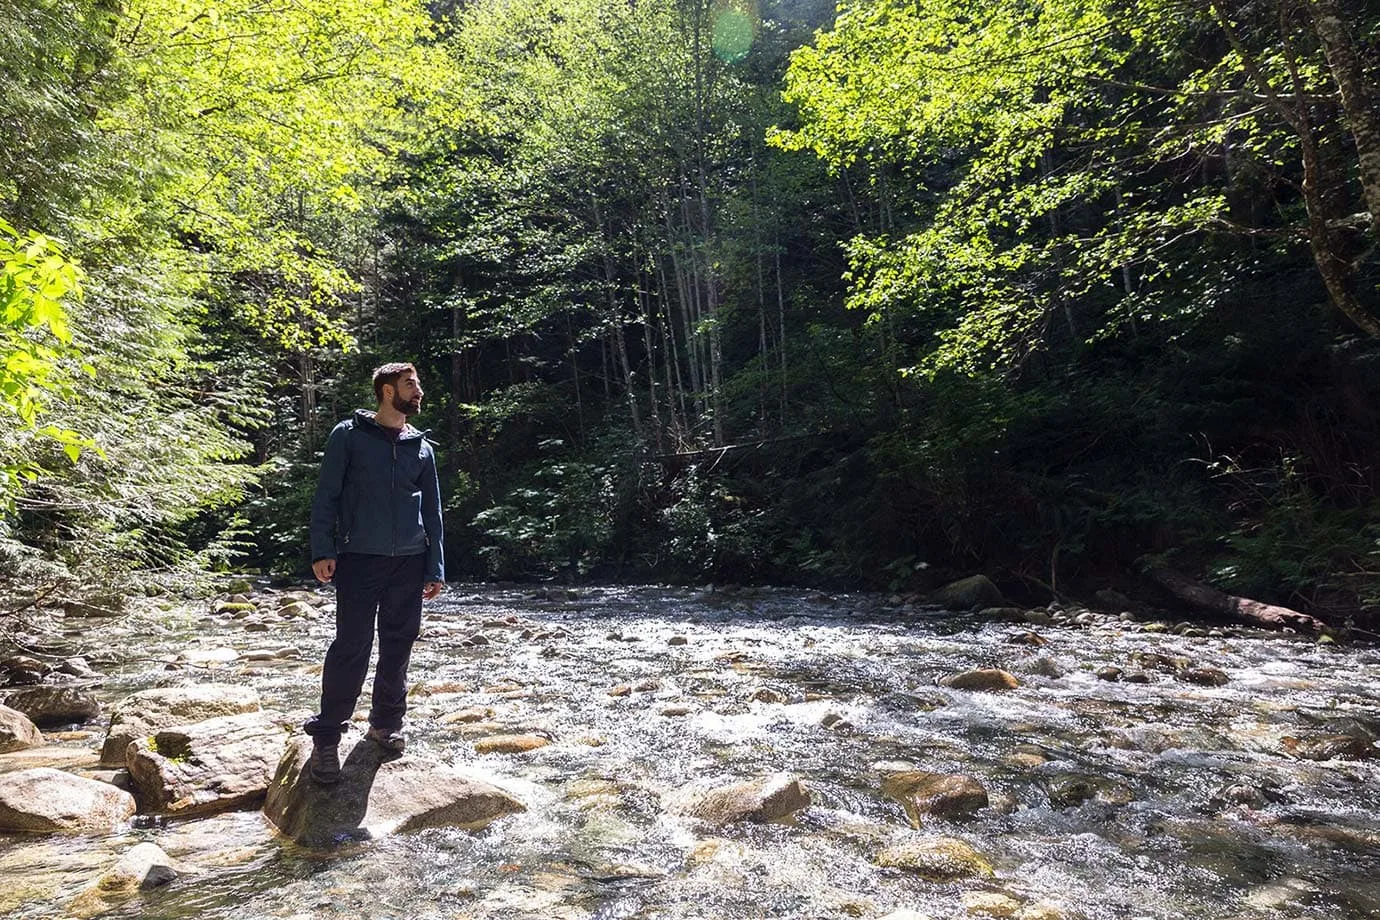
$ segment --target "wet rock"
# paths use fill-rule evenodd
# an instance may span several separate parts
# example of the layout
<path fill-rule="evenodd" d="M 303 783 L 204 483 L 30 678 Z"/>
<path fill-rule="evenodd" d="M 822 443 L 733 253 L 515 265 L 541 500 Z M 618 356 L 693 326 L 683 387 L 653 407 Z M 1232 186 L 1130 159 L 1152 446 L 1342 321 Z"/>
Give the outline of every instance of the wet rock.
<path fill-rule="evenodd" d="M 920 827 L 927 816 L 951 819 L 968 817 L 989 805 L 988 792 L 978 779 L 962 774 L 944 774 L 918 770 L 908 770 L 883 774 L 881 786 L 883 794 L 901 803 L 914 826 Z"/>
<path fill-rule="evenodd" d="M 67 908 L 67 914 L 79 918 L 90 918 L 109 911 L 136 894 L 162 886 L 176 879 L 179 874 L 171 858 L 156 844 L 146 842 L 138 844 L 122 857 L 112 869 L 105 873 L 94 883 L 74 898 Z"/>
<path fill-rule="evenodd" d="M 1147 684 L 1152 682 L 1152 677 L 1148 672 L 1142 671 L 1132 671 L 1124 674 L 1122 678 L 1123 682 L 1134 684 Z"/>
<path fill-rule="evenodd" d="M 785 773 L 778 773 L 762 779 L 707 789 L 697 784 L 682 788 L 668 798 L 668 810 L 714 826 L 721 826 L 742 821 L 765 823 L 788 820 L 795 812 L 810 805 L 810 796 L 798 777 Z"/>
<path fill-rule="evenodd" d="M 971 891 L 963 893 L 962 900 L 963 908 L 969 916 L 1007 919 L 1017 917 L 1022 905 L 1021 901 L 1003 892 L 991 891 Z"/>
<path fill-rule="evenodd" d="M 895 868 L 912 872 L 930 881 L 940 882 L 972 877 L 991 878 L 994 874 L 991 864 L 969 844 L 956 838 L 944 837 L 927 837 L 907 839 L 887 847 L 877 854 L 876 863 L 885 868 Z"/>
<path fill-rule="evenodd" d="M 778 704 L 785 703 L 787 699 L 786 695 L 775 689 L 762 687 L 756 690 L 751 697 L 753 701 L 772 704 Z"/>
<path fill-rule="evenodd" d="M 1202 686 L 1223 686 L 1231 680 L 1226 673 L 1218 669 L 1206 667 L 1186 669 L 1178 673 L 1178 677 L 1181 681 Z"/>
<path fill-rule="evenodd" d="M 1123 673 L 1120 668 L 1113 666 L 1104 666 L 1096 670 L 1095 674 L 1100 680 L 1112 682 L 1120 680 Z"/>
<path fill-rule="evenodd" d="M 1367 738 L 1353 735 L 1339 734 L 1327 734 L 1301 738 L 1289 737 L 1282 738 L 1282 744 L 1288 753 L 1301 759 L 1320 761 L 1339 759 L 1353 760 L 1380 758 L 1380 749 Z"/>
<path fill-rule="evenodd" d="M 4 705 L 25 715 L 38 727 L 45 728 L 75 723 L 81 723 L 97 717 L 100 712 L 99 702 L 93 694 L 73 687 L 45 686 L 36 686 L 8 693 L 3 700 Z"/>
<path fill-rule="evenodd" d="M 837 713 L 827 713 L 820 721 L 821 726 L 827 729 L 842 732 L 851 731 L 854 727 L 853 723 Z"/>
<path fill-rule="evenodd" d="M 1124 805 L 1134 800 L 1134 791 L 1126 783 L 1108 777 L 1066 775 L 1049 778 L 1047 789 L 1051 804 L 1056 807 L 1073 807 L 1089 802 L 1104 805 Z"/>
<path fill-rule="evenodd" d="M 1037 608 L 1024 611 L 1021 618 L 1023 622 L 1033 625 L 1044 625 L 1042 626 L 1054 625 L 1057 621 L 1056 617 L 1046 610 Z"/>
<path fill-rule="evenodd" d="M 347 840 L 372 838 L 431 827 L 457 827 L 476 831 L 506 815 L 525 811 L 525 806 L 514 795 L 483 780 L 432 761 L 410 755 L 390 755 L 376 744 L 343 738 L 341 782 L 327 787 L 314 783 L 305 769 L 311 751 L 311 739 L 300 737 L 291 741 L 279 764 L 264 807 L 265 816 L 287 837 L 308 847 L 324 847 Z"/>
<path fill-rule="evenodd" d="M 1020 664 L 1019 670 L 1027 674 L 1054 679 L 1058 679 L 1064 677 L 1064 672 L 1053 659 L 1046 656 L 1038 656 L 1023 660 Z"/>
<path fill-rule="evenodd" d="M 473 723 L 480 722 L 492 718 L 493 710 L 485 708 L 470 708 L 445 714 L 439 720 L 441 724 Z"/>
<path fill-rule="evenodd" d="M 687 637 L 680 635 L 669 637 L 668 642 L 667 641 L 668 646 L 684 646 L 688 642 Z"/>
<path fill-rule="evenodd" d="M 1048 640 L 1034 632 L 1028 631 L 1024 631 L 1010 636 L 1006 639 L 1007 643 L 1035 647 L 1043 647 L 1048 645 Z"/>
<path fill-rule="evenodd" d="M 1011 606 L 1001 606 L 997 607 L 987 607 L 979 610 L 978 616 L 984 619 L 1010 621 L 1022 621 L 1024 612 L 1022 608 Z"/>
<path fill-rule="evenodd" d="M 216 605 L 214 612 L 221 615 L 227 615 L 233 617 L 237 615 L 249 614 L 257 611 L 255 605 L 247 601 L 237 602 L 223 602 Z"/>
<path fill-rule="evenodd" d="M 43 743 L 43 737 L 40 731 L 28 717 L 18 711 L 5 706 L 0 706 L 0 754 L 35 747 Z"/>
<path fill-rule="evenodd" d="M 690 706 L 682 704 L 674 704 L 662 707 L 659 711 L 661 715 L 671 717 L 685 716 L 694 712 L 694 708 Z"/>
<path fill-rule="evenodd" d="M 551 744 L 550 739 L 535 735 L 506 734 L 482 738 L 474 742 L 474 749 L 477 754 L 500 753 L 509 754 L 526 753 Z"/>
<path fill-rule="evenodd" d="M 276 615 L 283 618 L 308 618 L 317 616 L 317 612 L 314 606 L 302 600 L 294 600 L 286 603 L 276 609 Z"/>
<path fill-rule="evenodd" d="M 29 686 L 39 684 L 51 671 L 50 666 L 39 660 L 25 655 L 13 655 L 0 660 L 0 686 L 7 687 Z"/>
<path fill-rule="evenodd" d="M 0 832 L 61 832 L 101 834 L 114 832 L 135 813 L 135 800 L 130 794 L 110 785 L 49 768 L 40 767 L 0 775 Z"/>
<path fill-rule="evenodd" d="M 974 670 L 947 677 L 939 681 L 943 685 L 954 689 L 984 692 L 997 692 L 1013 690 L 1020 686 L 1019 680 L 1013 675 L 1003 670 L 992 668 Z"/>
<path fill-rule="evenodd" d="M 152 689 L 135 693 L 122 700 L 113 710 L 109 730 L 101 751 L 101 763 L 110 766 L 125 766 L 128 745 L 138 738 L 149 736 L 161 730 L 204 721 L 208 719 L 260 711 L 261 705 L 257 691 L 244 687 L 211 684 L 185 687 Z"/>
<path fill-rule="evenodd" d="M 930 602 L 945 608 L 955 610 L 972 610 L 1005 606 L 1005 600 L 1000 591 L 992 581 L 984 575 L 974 575 L 948 584 L 934 592 L 930 597 Z"/>
<path fill-rule="evenodd" d="M 238 660 L 239 656 L 235 650 L 227 647 L 219 647 L 215 648 L 198 648 L 185 650 L 178 655 L 177 662 L 199 667 L 212 668 L 222 666 Z"/>
<path fill-rule="evenodd" d="M 162 730 L 133 742 L 128 751 L 128 767 L 142 811 L 182 816 L 203 815 L 257 804 L 264 796 L 279 759 L 286 733 L 265 711 L 209 719 L 195 724 Z"/>
<path fill-rule="evenodd" d="M 90 666 L 86 659 L 82 657 L 74 657 L 64 660 L 55 670 L 60 673 L 83 679 L 99 679 L 102 675 Z"/>

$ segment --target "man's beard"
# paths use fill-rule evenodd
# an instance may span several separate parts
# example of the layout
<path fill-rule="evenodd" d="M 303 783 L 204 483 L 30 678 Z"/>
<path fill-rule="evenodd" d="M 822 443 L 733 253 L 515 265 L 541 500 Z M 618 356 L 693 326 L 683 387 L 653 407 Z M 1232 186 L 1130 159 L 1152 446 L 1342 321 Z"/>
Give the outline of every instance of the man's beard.
<path fill-rule="evenodd" d="M 396 393 L 393 399 L 393 408 L 398 412 L 406 417 L 412 416 L 420 412 L 421 398 L 417 397 L 410 401 L 403 401 Z"/>

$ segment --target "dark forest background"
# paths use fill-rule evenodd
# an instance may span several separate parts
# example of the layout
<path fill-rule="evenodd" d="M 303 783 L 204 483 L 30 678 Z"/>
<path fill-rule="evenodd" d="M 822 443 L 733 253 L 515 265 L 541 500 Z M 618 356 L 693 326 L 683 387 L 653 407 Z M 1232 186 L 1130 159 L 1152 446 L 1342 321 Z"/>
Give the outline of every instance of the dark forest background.
<path fill-rule="evenodd" d="M 415 361 L 428 395 L 419 423 L 440 446 L 451 578 L 772 582 L 916 593 L 972 571 L 990 574 L 1010 595 L 1040 602 L 1112 586 L 1134 593 L 1146 568 L 1169 565 L 1227 589 L 1340 620 L 1369 620 L 1380 601 L 1380 34 L 1380 11 L 1361 0 L 852 0 L 839 4 L 801 0 L 476 0 L 472 2 L 203 0 L 17 0 L 0 13 L 0 567 L 18 593 L 165 587 L 219 571 L 307 574 L 307 513 L 325 433 L 354 407 L 372 405 L 369 371 L 387 360 Z"/>

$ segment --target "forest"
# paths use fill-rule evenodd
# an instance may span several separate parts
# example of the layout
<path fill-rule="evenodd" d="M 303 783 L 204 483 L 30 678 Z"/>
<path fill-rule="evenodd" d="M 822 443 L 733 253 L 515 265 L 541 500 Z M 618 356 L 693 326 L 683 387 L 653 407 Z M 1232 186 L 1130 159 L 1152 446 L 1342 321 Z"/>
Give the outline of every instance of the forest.
<path fill-rule="evenodd" d="M 415 362 L 427 395 L 418 423 L 438 446 L 451 580 L 785 584 L 915 594 L 976 572 L 1029 603 L 1147 589 L 1146 573 L 1163 568 L 1339 624 L 1375 625 L 1380 588 L 1380 7 L 1364 0 L 437 0 L 11 0 L 0 12 L 0 602 L 183 590 L 230 573 L 308 576 L 308 512 L 326 433 L 354 408 L 373 406 L 370 370 L 387 361 Z"/>

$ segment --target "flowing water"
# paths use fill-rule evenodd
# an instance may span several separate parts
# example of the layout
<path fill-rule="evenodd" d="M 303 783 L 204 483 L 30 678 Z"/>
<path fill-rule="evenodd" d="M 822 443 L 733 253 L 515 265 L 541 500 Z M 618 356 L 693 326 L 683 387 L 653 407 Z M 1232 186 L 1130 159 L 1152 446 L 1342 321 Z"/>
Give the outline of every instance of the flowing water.
<path fill-rule="evenodd" d="M 431 829 L 314 853 L 286 843 L 254 811 L 134 827 L 114 838 L 11 838 L 0 845 L 0 909 L 16 918 L 63 917 L 66 902 L 135 842 L 154 841 L 189 869 L 174 882 L 120 906 L 108 916 L 160 918 L 705 918 L 873 918 L 904 907 L 938 919 L 975 916 L 981 895 L 1005 894 L 1033 917 L 1097 920 L 1363 918 L 1380 915 L 1380 759 L 1318 759 L 1326 736 L 1349 735 L 1364 747 L 1380 735 L 1380 650 L 1370 645 L 1328 646 L 1300 637 L 1233 630 L 1189 638 L 1106 617 L 1087 627 L 1018 624 L 892 604 L 883 597 L 625 588 L 565 590 L 453 586 L 432 605 L 413 659 L 408 751 L 474 771 L 518 795 L 530 809 L 476 832 Z M 331 617 L 283 620 L 260 632 L 204 609 L 143 610 L 114 621 L 83 621 L 73 643 L 104 652 L 100 693 L 108 705 L 134 689 L 197 682 L 233 682 L 255 686 L 266 705 L 297 721 L 312 711 Z M 664 799 L 689 783 L 730 783 L 783 771 L 798 775 L 813 799 L 793 823 L 705 828 L 666 812 Z M 975 777 L 988 789 L 992 805 L 965 821 L 926 820 L 918 831 L 879 785 L 888 761 Z M 997 877 L 936 883 L 873 862 L 887 843 L 928 834 L 965 839 L 993 864 Z M 996 665 L 1019 675 L 1021 687 L 1001 694 L 953 690 L 937 682 L 957 672 Z M 474 754 L 474 738 L 499 731 L 543 734 L 554 743 L 526 754 Z M 237 649 L 239 660 L 204 669 L 167 665 L 184 649 Z M 1175 678 L 1185 663 L 1225 671 L 1228 683 L 1205 687 Z M 1148 675 L 1148 683 L 1101 680 L 1094 672 L 1108 665 Z M 445 714 L 476 707 L 491 711 L 485 723 L 444 722 Z M 1035 648 L 1010 641 L 1032 628 L 1049 644 Z M 63 742 L 79 759 L 101 740 Z"/>

